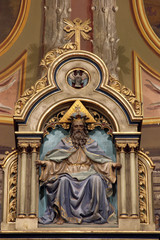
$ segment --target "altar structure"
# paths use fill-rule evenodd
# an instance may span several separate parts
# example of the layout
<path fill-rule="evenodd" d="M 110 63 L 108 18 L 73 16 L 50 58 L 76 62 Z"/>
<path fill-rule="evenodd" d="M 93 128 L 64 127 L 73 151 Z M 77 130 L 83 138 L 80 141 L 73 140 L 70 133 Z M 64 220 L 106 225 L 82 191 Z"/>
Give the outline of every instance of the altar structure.
<path fill-rule="evenodd" d="M 40 232 L 49 231 L 54 233 L 77 232 L 82 233 L 87 232 L 98 233 L 130 231 L 132 232 L 151 231 L 155 230 L 153 211 L 152 186 L 152 174 L 154 166 L 150 158 L 144 153 L 140 149 L 142 115 L 141 108 L 141 104 L 130 89 L 120 84 L 120 82 L 108 73 L 108 70 L 104 62 L 96 55 L 88 51 L 77 50 L 75 43 L 69 43 L 61 48 L 54 49 L 47 54 L 41 63 L 46 69 L 42 78 L 38 80 L 34 86 L 24 92 L 16 104 L 14 117 L 15 127 L 16 149 L 7 156 L 3 161 L 1 166 L 4 172 L 3 216 L 1 227 L 2 231 L 26 231 Z M 66 122 L 61 120 L 66 112 L 76 103 L 79 108 L 79 102 L 83 105 L 92 116 L 96 124 L 88 125 L 89 132 L 101 130 L 105 138 L 110 137 L 110 142 L 115 150 L 114 154 L 115 161 L 122 165 L 121 169 L 117 171 L 117 178 L 114 203 L 115 201 L 117 219 L 114 224 L 102 224 L 96 225 L 91 224 L 79 225 L 75 224 L 58 226 L 53 224 L 49 226 L 38 224 L 39 211 L 39 171 L 35 163 L 43 154 L 45 147 L 46 136 L 57 129 L 62 129 L 68 131 L 70 125 Z M 108 147 L 103 144 L 104 150 Z M 97 141 L 101 141 L 100 137 Z"/>

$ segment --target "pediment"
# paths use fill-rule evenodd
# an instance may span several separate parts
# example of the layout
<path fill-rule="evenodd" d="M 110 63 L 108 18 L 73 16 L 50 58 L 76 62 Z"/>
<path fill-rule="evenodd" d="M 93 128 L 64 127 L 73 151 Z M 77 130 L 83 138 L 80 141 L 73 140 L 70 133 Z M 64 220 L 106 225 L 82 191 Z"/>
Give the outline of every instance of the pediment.
<path fill-rule="evenodd" d="M 15 116 L 14 118 L 17 124 L 25 131 L 41 131 L 45 121 L 51 117 L 56 108 L 61 110 L 65 104 L 69 106 L 77 100 L 83 101 L 84 104 L 94 105 L 101 110 L 116 127 L 116 131 L 135 131 L 136 124 L 141 122 L 142 118 L 141 111 L 141 103 L 136 98 L 132 91 L 126 87 L 121 85 L 119 81 L 113 77 L 109 75 L 108 70 L 104 62 L 96 55 L 90 52 L 79 50 L 75 50 L 74 46 L 71 42 L 67 47 L 67 51 L 65 48 L 50 51 L 41 62 L 45 70 L 44 76 L 36 82 L 36 84 L 29 89 L 27 89 L 18 101 L 15 108 Z M 134 126 L 130 127 L 133 123 Z"/>

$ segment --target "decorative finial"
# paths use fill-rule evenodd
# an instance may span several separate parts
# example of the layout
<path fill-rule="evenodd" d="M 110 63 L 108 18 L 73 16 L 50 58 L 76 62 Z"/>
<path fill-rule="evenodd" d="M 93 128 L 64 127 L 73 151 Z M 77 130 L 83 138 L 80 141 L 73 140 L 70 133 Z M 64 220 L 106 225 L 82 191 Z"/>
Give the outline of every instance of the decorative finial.
<path fill-rule="evenodd" d="M 68 32 L 68 33 L 65 38 L 65 40 L 70 40 L 75 33 L 75 42 L 77 45 L 77 50 L 80 50 L 80 38 L 82 35 L 83 39 L 88 40 L 90 39 L 90 36 L 87 34 L 85 34 L 89 32 L 93 29 L 88 25 L 91 23 L 90 19 L 86 20 L 87 21 L 82 22 L 82 20 L 78 18 L 77 18 L 72 21 L 67 19 L 64 19 L 64 23 L 67 24 L 64 28 L 65 31 Z"/>

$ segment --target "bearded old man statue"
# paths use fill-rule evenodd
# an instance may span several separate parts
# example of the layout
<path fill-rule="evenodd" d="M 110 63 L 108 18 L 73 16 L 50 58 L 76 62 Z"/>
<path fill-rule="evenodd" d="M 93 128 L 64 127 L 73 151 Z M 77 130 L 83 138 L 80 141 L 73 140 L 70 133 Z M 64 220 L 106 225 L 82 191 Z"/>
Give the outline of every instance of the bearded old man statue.
<path fill-rule="evenodd" d="M 36 165 L 41 165 L 41 174 L 40 178 L 42 185 L 46 188 L 47 200 L 47 208 L 43 217 L 39 218 L 39 223 L 45 224 L 54 223 L 61 224 L 65 222 L 68 223 L 107 223 L 110 217 L 113 213 L 113 209 L 109 203 L 108 196 L 111 193 L 112 185 L 116 180 L 116 168 L 120 168 L 120 164 L 111 162 L 113 161 L 108 157 L 104 153 L 93 139 L 89 138 L 84 119 L 80 118 L 73 120 L 71 128 L 70 135 L 62 139 L 60 143 L 51 151 L 46 154 L 44 161 L 38 160 Z"/>

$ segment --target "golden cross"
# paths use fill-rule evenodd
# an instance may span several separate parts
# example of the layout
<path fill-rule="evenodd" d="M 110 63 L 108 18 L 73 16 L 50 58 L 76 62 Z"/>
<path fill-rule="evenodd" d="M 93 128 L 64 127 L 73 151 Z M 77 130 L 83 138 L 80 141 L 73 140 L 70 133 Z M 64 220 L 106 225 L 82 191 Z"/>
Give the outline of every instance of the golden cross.
<path fill-rule="evenodd" d="M 75 42 L 77 46 L 77 50 L 80 50 L 80 37 L 82 36 L 85 40 L 89 40 L 90 38 L 90 37 L 87 33 L 93 29 L 88 25 L 91 23 L 90 19 L 86 20 L 87 21 L 82 22 L 82 20 L 78 18 L 77 18 L 72 21 L 67 19 L 64 19 L 64 23 L 67 24 L 64 28 L 65 31 L 68 32 L 68 33 L 65 38 L 65 40 L 67 40 L 71 39 L 74 34 L 75 34 Z"/>

